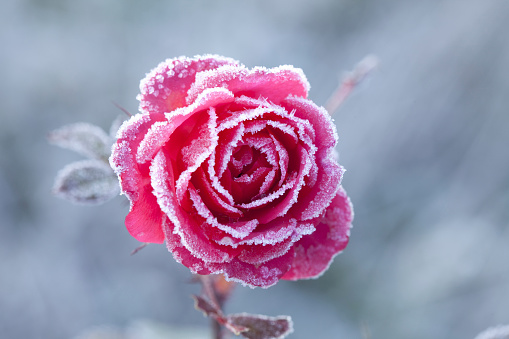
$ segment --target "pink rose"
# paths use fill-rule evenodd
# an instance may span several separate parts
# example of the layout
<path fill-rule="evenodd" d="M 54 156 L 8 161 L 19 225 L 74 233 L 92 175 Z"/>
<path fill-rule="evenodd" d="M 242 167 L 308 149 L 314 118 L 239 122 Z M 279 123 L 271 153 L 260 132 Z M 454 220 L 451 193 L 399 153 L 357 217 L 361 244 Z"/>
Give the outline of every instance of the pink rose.
<path fill-rule="evenodd" d="M 269 287 L 280 279 L 294 280 L 319 276 L 327 269 L 333 257 L 345 248 L 348 242 L 353 214 L 350 202 L 340 183 L 344 171 L 334 158 L 337 136 L 334 124 L 326 111 L 306 98 L 310 87 L 302 71 L 291 66 L 282 66 L 270 69 L 259 67 L 250 70 L 233 59 L 213 55 L 182 57 L 165 61 L 151 71 L 141 83 L 139 99 L 141 112 L 122 124 L 109 162 L 119 177 L 122 191 L 130 200 L 131 208 L 125 222 L 129 233 L 141 242 L 165 243 L 176 260 L 198 274 L 224 274 L 226 278 L 252 286 Z"/>

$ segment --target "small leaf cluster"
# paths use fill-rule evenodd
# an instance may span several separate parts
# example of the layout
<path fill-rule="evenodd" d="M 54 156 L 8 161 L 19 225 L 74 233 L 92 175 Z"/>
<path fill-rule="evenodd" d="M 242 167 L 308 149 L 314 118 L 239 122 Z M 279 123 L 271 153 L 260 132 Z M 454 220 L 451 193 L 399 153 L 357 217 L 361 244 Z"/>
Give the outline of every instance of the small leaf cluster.
<path fill-rule="evenodd" d="M 74 151 L 89 159 L 71 163 L 62 168 L 57 175 L 53 188 L 53 193 L 57 196 L 75 203 L 93 205 L 101 204 L 119 195 L 120 191 L 117 177 L 109 165 L 109 159 L 112 145 L 116 139 L 116 133 L 122 121 L 118 119 L 113 122 L 109 134 L 99 127 L 88 123 L 81 122 L 64 126 L 49 133 L 48 141 L 57 146 Z"/>
<path fill-rule="evenodd" d="M 236 335 L 240 335 L 249 339 L 281 339 L 293 332 L 293 323 L 290 316 L 279 316 L 273 317 L 256 314 L 242 313 L 225 315 L 222 310 L 221 306 L 228 297 L 231 292 L 234 283 L 227 282 L 220 276 L 212 277 L 200 277 L 204 288 L 203 296 L 194 295 L 192 296 L 195 301 L 195 308 L 204 313 L 204 315 L 213 319 L 220 325 L 225 327 Z"/>

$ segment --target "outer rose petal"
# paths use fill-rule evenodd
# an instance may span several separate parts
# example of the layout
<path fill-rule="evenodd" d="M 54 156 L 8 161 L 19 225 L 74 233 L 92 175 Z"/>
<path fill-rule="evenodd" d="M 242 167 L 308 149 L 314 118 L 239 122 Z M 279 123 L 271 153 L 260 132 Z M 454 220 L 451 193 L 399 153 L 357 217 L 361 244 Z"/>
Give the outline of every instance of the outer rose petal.
<path fill-rule="evenodd" d="M 232 249 L 229 254 L 223 249 L 230 249 L 212 242 L 205 236 L 202 227 L 207 226 L 203 218 L 195 213 L 193 214 L 187 212 L 182 208 L 176 195 L 173 175 L 163 150 L 159 151 L 151 165 L 150 172 L 152 180 L 153 194 L 156 196 L 159 207 L 166 215 L 174 227 L 172 232 L 178 234 L 180 238 L 179 243 L 189 251 L 194 256 L 204 261 L 211 262 L 221 263 L 230 261 L 236 253 Z"/>
<path fill-rule="evenodd" d="M 152 193 L 152 189 L 150 185 L 146 185 L 139 199 L 132 203 L 131 212 L 126 216 L 125 223 L 130 234 L 136 239 L 141 242 L 160 243 L 164 243 L 164 234 L 161 226 L 163 215 L 159 208 L 156 198 Z"/>
<path fill-rule="evenodd" d="M 203 71 L 211 70 L 223 65 L 237 65 L 238 61 L 216 55 L 205 55 L 203 56 L 197 56 L 193 58 L 181 57 L 167 60 L 161 63 L 149 73 L 140 83 L 140 88 L 141 94 L 137 96 L 140 101 L 140 112 L 149 114 L 170 112 L 177 108 L 186 106 L 186 100 L 187 92 L 195 80 L 196 73 Z"/>
<path fill-rule="evenodd" d="M 166 244 L 168 249 L 173 255 L 176 261 L 184 265 L 189 268 L 193 273 L 205 275 L 212 273 L 209 269 L 205 267 L 204 261 L 198 258 L 191 254 L 189 250 L 183 246 L 179 235 L 174 233 L 174 225 L 165 217 L 164 219 L 163 228 L 166 238 Z"/>
<path fill-rule="evenodd" d="M 144 242 L 162 243 L 164 240 L 164 235 L 161 228 L 161 212 L 154 197 L 151 192 L 150 180 L 147 180 L 148 170 L 148 166 L 139 165 L 136 161 L 136 156 L 137 150 L 143 138 L 152 125 L 159 121 L 165 120 L 165 116 L 156 114 L 150 116 L 136 115 L 122 125 L 117 134 L 118 139 L 116 144 L 112 147 L 112 154 L 110 158 L 110 164 L 119 178 L 122 192 L 127 196 L 131 204 L 130 212 L 126 218 L 126 225 L 130 234 L 139 241 Z"/>
<path fill-rule="evenodd" d="M 336 129 L 330 115 L 323 107 L 320 107 L 308 99 L 293 96 L 285 99 L 281 105 L 289 112 L 294 111 L 295 116 L 310 122 L 316 134 L 315 144 L 318 148 L 318 152 L 322 151 L 327 152 L 336 145 L 338 138 Z"/>
<path fill-rule="evenodd" d="M 309 183 L 303 188 L 302 193 L 291 211 L 296 218 L 303 220 L 308 220 L 316 217 L 321 214 L 326 207 L 334 197 L 341 182 L 344 169 L 333 158 L 332 151 L 338 139 L 336 129 L 329 114 L 321 107 L 319 107 L 311 101 L 307 99 L 296 97 L 290 97 L 285 99 L 282 105 L 289 111 L 293 111 L 296 117 L 307 120 L 313 127 L 315 134 L 313 142 L 317 149 L 316 154 L 316 160 L 318 167 L 317 181 L 312 184 Z"/>
<path fill-rule="evenodd" d="M 316 278 L 325 272 L 331 263 L 334 256 L 338 254 L 345 248 L 348 243 L 350 234 L 351 222 L 353 218 L 353 210 L 350 201 L 342 187 L 340 187 L 339 191 L 326 211 L 325 216 L 318 224 L 315 232 L 310 235 L 305 236 L 294 245 L 295 253 L 295 257 L 291 269 L 280 279 L 289 280 L 294 280 L 312 278 Z"/>
<path fill-rule="evenodd" d="M 197 96 L 207 88 L 224 87 L 233 92 L 238 96 L 245 95 L 256 99 L 260 97 L 266 99 L 275 104 L 278 104 L 290 95 L 305 98 L 309 90 L 310 86 L 308 81 L 301 69 L 286 65 L 281 66 L 269 69 L 262 67 L 256 67 L 250 70 L 243 66 L 226 65 L 207 71 L 201 72 L 197 74 L 195 83 L 191 86 L 187 100 L 188 103 L 192 102 Z"/>
<path fill-rule="evenodd" d="M 226 280 L 233 280 L 252 287 L 257 287 L 267 288 L 277 283 L 280 278 L 290 269 L 292 261 L 294 257 L 294 251 L 292 247 L 287 253 L 279 257 L 259 265 L 254 265 L 243 262 L 235 258 L 230 262 L 226 264 L 209 264 L 208 267 L 218 273 L 224 273 Z"/>

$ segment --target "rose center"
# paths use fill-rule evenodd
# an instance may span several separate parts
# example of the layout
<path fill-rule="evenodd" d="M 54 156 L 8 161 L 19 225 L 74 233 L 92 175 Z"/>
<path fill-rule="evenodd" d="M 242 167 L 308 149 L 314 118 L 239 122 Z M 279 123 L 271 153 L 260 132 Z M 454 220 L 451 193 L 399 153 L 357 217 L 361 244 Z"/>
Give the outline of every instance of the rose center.
<path fill-rule="evenodd" d="M 246 145 L 237 146 L 232 155 L 229 167 L 232 177 L 238 178 L 245 174 L 249 173 L 252 168 L 255 161 L 260 156 L 260 152 Z"/>
<path fill-rule="evenodd" d="M 234 150 L 228 164 L 228 171 L 225 172 L 221 179 L 224 186 L 232 195 L 236 203 L 244 203 L 249 202 L 259 197 L 261 189 L 265 181 L 267 175 L 273 168 L 271 164 L 267 161 L 266 155 L 259 150 L 249 145 L 238 145 Z"/>

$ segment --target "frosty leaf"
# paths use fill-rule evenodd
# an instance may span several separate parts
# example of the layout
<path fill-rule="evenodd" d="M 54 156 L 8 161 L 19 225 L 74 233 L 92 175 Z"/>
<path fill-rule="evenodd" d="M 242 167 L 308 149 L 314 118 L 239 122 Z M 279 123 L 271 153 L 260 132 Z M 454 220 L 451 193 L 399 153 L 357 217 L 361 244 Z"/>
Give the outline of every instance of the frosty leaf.
<path fill-rule="evenodd" d="M 111 151 L 111 142 L 109 136 L 102 129 L 97 126 L 86 123 L 77 123 L 73 124 L 67 125 L 51 132 L 48 136 L 49 142 L 61 147 L 74 151 L 89 158 L 102 160 L 107 162 Z"/>
<path fill-rule="evenodd" d="M 109 166 L 98 160 L 85 160 L 72 163 L 63 168 L 58 174 L 55 181 L 53 192 L 58 196 L 76 203 L 89 204 L 98 204 L 106 202 L 119 194 L 119 186 L 117 177 Z"/>
<path fill-rule="evenodd" d="M 509 339 L 509 325 L 504 325 L 506 326 L 499 325 L 501 326 L 492 327 L 487 329 L 474 338 L 476 339 Z"/>
<path fill-rule="evenodd" d="M 192 296 L 195 301 L 195 308 L 198 310 L 203 312 L 205 316 L 209 316 L 213 317 L 218 320 L 223 318 L 223 315 L 221 310 L 216 306 L 211 303 L 211 302 L 204 298 L 196 295 L 192 295 Z"/>
<path fill-rule="evenodd" d="M 227 320 L 227 327 L 231 329 L 231 327 L 242 329 L 239 331 L 234 332 L 250 339 L 279 339 L 284 338 L 289 334 L 293 332 L 293 322 L 289 316 L 270 317 L 262 315 L 249 314 L 245 313 L 236 314 L 228 315 Z"/>

